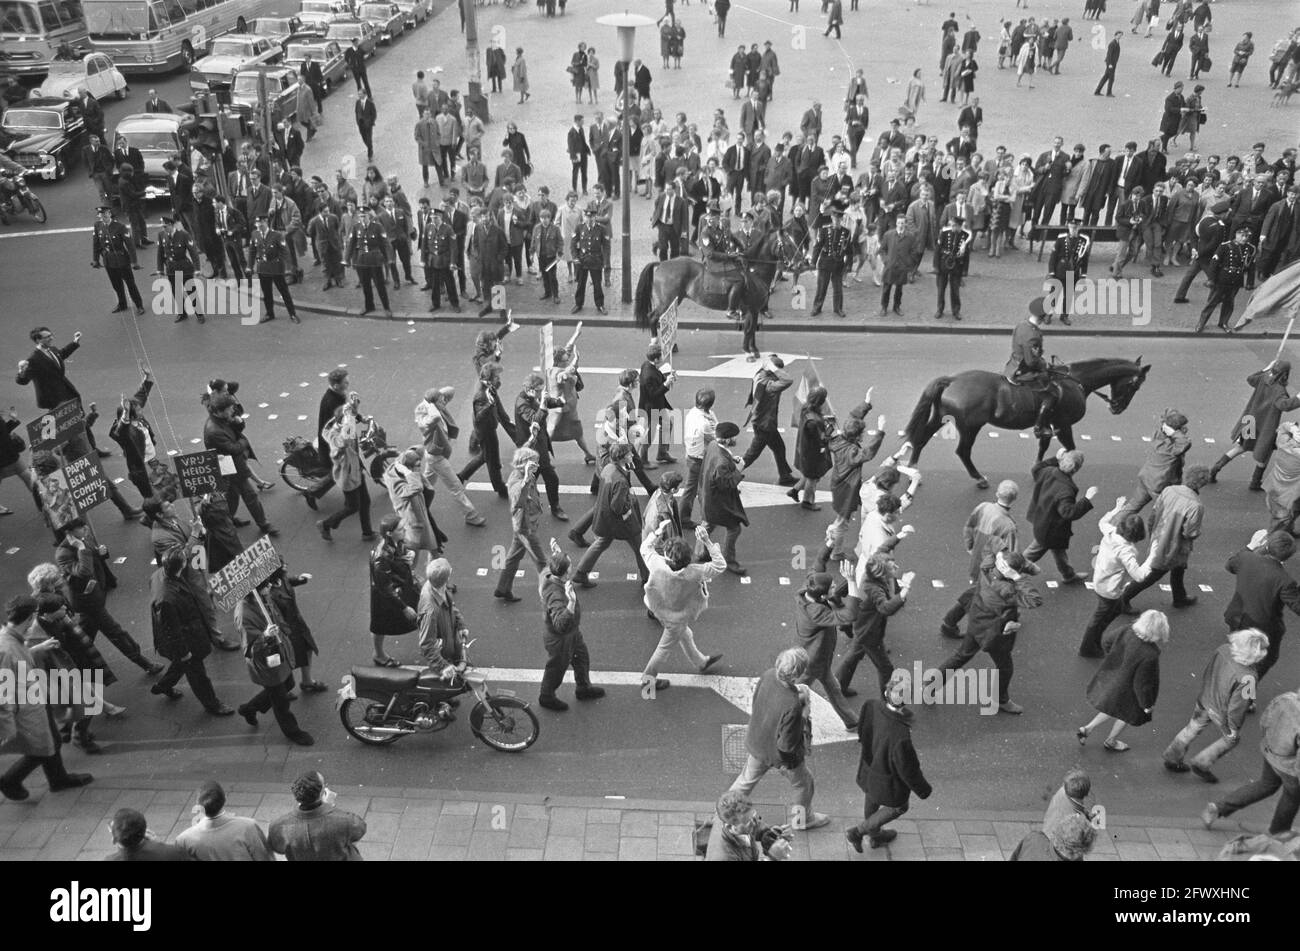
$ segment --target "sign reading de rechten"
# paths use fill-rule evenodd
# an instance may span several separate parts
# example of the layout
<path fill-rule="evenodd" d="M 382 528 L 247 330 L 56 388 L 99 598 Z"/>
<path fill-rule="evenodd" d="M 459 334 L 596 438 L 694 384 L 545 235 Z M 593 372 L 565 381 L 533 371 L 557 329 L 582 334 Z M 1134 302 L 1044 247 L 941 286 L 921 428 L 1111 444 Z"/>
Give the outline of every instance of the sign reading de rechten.
<path fill-rule="evenodd" d="M 50 450 L 65 444 L 84 431 L 85 415 L 79 399 L 73 399 L 60 404 L 27 425 L 28 440 L 32 451 Z"/>
<path fill-rule="evenodd" d="M 240 601 L 275 572 L 280 567 L 281 559 L 268 538 L 264 536 L 259 538 L 219 571 L 210 575 L 210 586 L 216 606 L 222 611 L 232 611 Z"/>
<path fill-rule="evenodd" d="M 219 483 L 220 469 L 218 455 L 215 450 L 204 450 L 173 457 L 182 495 L 188 499 L 219 492 Z"/>

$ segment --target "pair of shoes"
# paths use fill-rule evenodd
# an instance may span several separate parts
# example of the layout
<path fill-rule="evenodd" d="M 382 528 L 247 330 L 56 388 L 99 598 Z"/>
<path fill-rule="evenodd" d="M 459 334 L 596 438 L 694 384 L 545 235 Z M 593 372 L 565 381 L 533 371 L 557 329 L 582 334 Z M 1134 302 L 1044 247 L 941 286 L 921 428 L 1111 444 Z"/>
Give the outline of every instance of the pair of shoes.
<path fill-rule="evenodd" d="M 518 596 L 510 592 L 494 591 L 493 596 L 508 603 L 515 603 L 521 600 Z"/>
<path fill-rule="evenodd" d="M 822 506 L 806 501 L 802 501 L 799 506 L 805 510 L 817 512 L 822 510 Z"/>
<path fill-rule="evenodd" d="M 319 532 L 322 538 L 327 541 L 332 541 L 332 532 L 330 527 L 324 520 L 316 523 Z"/>
<path fill-rule="evenodd" d="M 569 521 L 569 517 L 563 510 L 563 509 L 557 506 L 551 509 L 552 516 L 559 521 L 564 522 Z"/>
<path fill-rule="evenodd" d="M 327 685 L 319 681 L 312 680 L 301 683 L 301 689 L 306 693 L 321 693 L 328 689 Z"/>
<path fill-rule="evenodd" d="M 376 532 L 371 531 L 369 532 L 363 532 L 361 536 L 362 540 L 368 541 L 372 541 L 377 538 Z"/>
<path fill-rule="evenodd" d="M 849 686 L 841 685 L 841 694 L 846 697 L 850 698 L 858 696 L 859 692 L 855 689 Z"/>
<path fill-rule="evenodd" d="M 218 717 L 224 717 L 233 715 L 235 710 L 224 704 L 220 704 L 216 707 L 207 709 L 207 711 L 210 715 Z"/>
<path fill-rule="evenodd" d="M 467 515 L 465 520 L 468 525 L 475 527 L 482 527 L 487 524 L 486 519 L 480 514 L 476 512 L 471 515 Z"/>
<path fill-rule="evenodd" d="M 575 697 L 580 701 L 588 701 L 603 698 L 606 694 L 605 688 L 589 684 L 576 686 Z"/>
<path fill-rule="evenodd" d="M 744 577 L 748 575 L 748 570 L 736 563 L 730 563 L 725 567 L 728 572 L 741 577 Z"/>
<path fill-rule="evenodd" d="M 1087 659 L 1101 659 L 1104 655 L 1102 651 L 1098 649 L 1088 649 L 1080 648 L 1078 651 L 1078 656 Z"/>
<path fill-rule="evenodd" d="M 809 831 L 826 826 L 830 823 L 830 817 L 826 814 L 814 812 L 801 824 L 797 823 L 793 824 L 796 831 Z"/>
<path fill-rule="evenodd" d="M 165 668 L 162 664 L 155 662 L 151 662 L 144 669 L 146 676 L 155 676 L 163 672 Z"/>
<path fill-rule="evenodd" d="M 291 742 L 298 745 L 309 746 L 314 745 L 314 738 L 307 732 L 303 730 L 299 730 L 292 734 L 288 734 L 287 737 Z"/>
<path fill-rule="evenodd" d="M 876 835 L 869 838 L 869 843 L 872 849 L 876 849 L 886 845 L 896 839 L 898 833 L 894 830 L 886 829 L 878 832 Z"/>
<path fill-rule="evenodd" d="M 856 852 L 860 854 L 863 852 L 862 844 L 863 838 L 863 834 L 855 827 L 851 827 L 845 831 L 845 838 Z"/>
<path fill-rule="evenodd" d="M 1194 763 L 1189 766 L 1192 772 L 1206 783 L 1215 784 L 1219 782 L 1217 775 L 1207 768 L 1199 766 Z"/>
<path fill-rule="evenodd" d="M 237 713 L 252 727 L 258 726 L 257 712 L 244 705 L 240 705 L 237 709 Z"/>
<path fill-rule="evenodd" d="M 269 523 L 259 526 L 259 532 L 263 535 L 272 538 L 279 537 L 280 533 L 278 529 L 274 528 L 271 524 Z"/>
<path fill-rule="evenodd" d="M 150 692 L 155 695 L 164 696 L 170 700 L 178 700 L 182 698 L 183 694 L 174 688 L 162 688 L 160 684 L 155 684 L 150 688 Z"/>
<path fill-rule="evenodd" d="M 585 589 L 593 589 L 597 586 L 596 582 L 591 581 L 589 577 L 585 574 L 575 574 L 572 579 L 575 584 Z"/>
<path fill-rule="evenodd" d="M 1190 771 L 1190 767 L 1185 763 L 1181 761 L 1171 761 L 1165 760 L 1163 763 L 1165 770 L 1176 773 L 1185 773 Z"/>
<path fill-rule="evenodd" d="M 538 701 L 538 705 L 546 709 L 558 712 L 563 712 L 569 710 L 569 705 L 565 702 L 553 696 L 539 696 Z"/>
<path fill-rule="evenodd" d="M 393 668 L 400 666 L 399 662 L 394 658 L 387 656 L 382 657 L 374 656 L 372 660 L 375 666 Z"/>
<path fill-rule="evenodd" d="M 939 632 L 942 637 L 953 639 L 962 639 L 962 634 L 956 626 L 943 621 L 940 626 Z"/>
<path fill-rule="evenodd" d="M 712 667 L 722 659 L 723 655 L 722 653 L 707 656 L 704 664 L 700 667 L 699 672 L 702 674 L 708 672 L 711 667 Z"/>
<path fill-rule="evenodd" d="M 784 487 L 791 487 L 799 484 L 801 480 L 791 474 L 781 476 L 778 480 L 778 485 Z"/>
<path fill-rule="evenodd" d="M 93 776 L 86 773 L 67 773 L 61 781 L 54 783 L 50 783 L 50 791 L 55 792 L 63 791 L 69 789 L 83 787 L 93 782 Z"/>
<path fill-rule="evenodd" d="M 1107 739 L 1102 745 L 1107 751 L 1114 752 L 1124 752 L 1128 751 L 1132 748 L 1122 741 L 1118 740 Z"/>
<path fill-rule="evenodd" d="M 793 488 L 784 494 L 796 503 L 801 502 L 799 490 Z M 796 485 L 802 480 L 796 480 Z"/>
<path fill-rule="evenodd" d="M 248 527 L 251 523 L 249 520 L 231 516 L 231 520 L 233 525 L 238 528 Z"/>
<path fill-rule="evenodd" d="M 643 678 L 641 683 L 642 693 L 642 698 L 651 700 L 655 699 L 657 693 L 668 689 L 671 685 L 670 681 L 663 678 L 654 678 L 652 682 L 650 678 Z M 653 682 L 653 689 L 647 694 L 645 688 L 651 685 Z"/>
<path fill-rule="evenodd" d="M 1076 585 L 1084 583 L 1085 579 L 1082 575 L 1076 573 L 1068 577 L 1061 578 L 1061 583 L 1065 585 Z"/>

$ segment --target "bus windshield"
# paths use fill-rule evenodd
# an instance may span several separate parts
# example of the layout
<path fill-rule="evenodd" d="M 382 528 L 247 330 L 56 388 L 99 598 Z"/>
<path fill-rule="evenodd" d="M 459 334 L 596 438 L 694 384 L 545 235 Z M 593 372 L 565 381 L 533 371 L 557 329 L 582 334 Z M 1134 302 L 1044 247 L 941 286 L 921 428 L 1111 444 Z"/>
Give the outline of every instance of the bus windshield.
<path fill-rule="evenodd" d="M 142 0 L 86 0 L 84 7 L 88 31 L 92 37 L 125 37 L 142 35 L 157 27 L 149 15 L 149 6 Z"/>
<path fill-rule="evenodd" d="M 0 0 L 0 33 L 22 35 L 38 35 L 41 31 L 35 3 L 16 0 Z"/>

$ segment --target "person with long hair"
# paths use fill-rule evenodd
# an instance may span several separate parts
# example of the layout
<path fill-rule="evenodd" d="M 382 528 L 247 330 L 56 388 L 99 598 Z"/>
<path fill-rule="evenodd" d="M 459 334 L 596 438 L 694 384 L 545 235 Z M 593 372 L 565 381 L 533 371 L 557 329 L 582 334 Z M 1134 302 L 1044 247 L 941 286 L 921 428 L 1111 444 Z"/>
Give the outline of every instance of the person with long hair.
<path fill-rule="evenodd" d="M 1169 625 L 1165 614 L 1155 610 L 1147 610 L 1129 627 L 1125 627 L 1108 640 L 1106 656 L 1087 689 L 1088 701 L 1099 711 L 1095 717 L 1075 732 L 1080 744 L 1084 745 L 1092 731 L 1103 725 L 1109 719 L 1114 719 L 1114 723 L 1103 745 L 1107 751 L 1124 752 L 1131 748 L 1118 738 L 1127 725 L 1140 726 L 1150 721 L 1159 691 L 1159 656 L 1169 639 Z"/>

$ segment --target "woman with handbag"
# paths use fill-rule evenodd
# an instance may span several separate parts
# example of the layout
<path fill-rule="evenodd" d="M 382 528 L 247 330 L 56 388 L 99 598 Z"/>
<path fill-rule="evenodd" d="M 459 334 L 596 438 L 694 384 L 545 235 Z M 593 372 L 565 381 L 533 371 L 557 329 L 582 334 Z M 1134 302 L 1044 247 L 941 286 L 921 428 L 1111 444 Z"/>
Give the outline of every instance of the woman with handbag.
<path fill-rule="evenodd" d="M 1204 119 L 1205 114 L 1202 110 L 1202 94 L 1205 89 L 1205 85 L 1197 84 L 1194 88 L 1192 94 L 1185 98 L 1178 132 L 1171 141 L 1171 146 L 1176 145 L 1178 138 L 1185 133 L 1189 136 L 1188 148 L 1194 151 L 1196 147 L 1196 135 Z"/>

